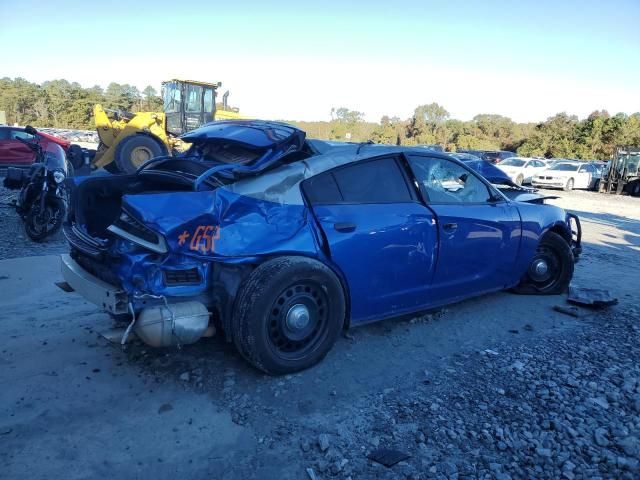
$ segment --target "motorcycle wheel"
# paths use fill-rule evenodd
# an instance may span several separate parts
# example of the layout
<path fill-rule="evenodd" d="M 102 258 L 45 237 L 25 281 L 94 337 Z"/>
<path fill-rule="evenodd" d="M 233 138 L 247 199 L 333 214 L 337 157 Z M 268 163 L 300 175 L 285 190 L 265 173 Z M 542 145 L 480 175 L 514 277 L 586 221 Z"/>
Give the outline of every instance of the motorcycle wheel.
<path fill-rule="evenodd" d="M 47 237 L 56 233 L 61 227 L 66 215 L 66 204 L 62 199 L 56 198 L 51 198 L 46 201 L 44 211 L 40 213 L 40 206 L 37 199 L 25 219 L 25 230 L 30 239 L 36 242 L 43 242 Z"/>

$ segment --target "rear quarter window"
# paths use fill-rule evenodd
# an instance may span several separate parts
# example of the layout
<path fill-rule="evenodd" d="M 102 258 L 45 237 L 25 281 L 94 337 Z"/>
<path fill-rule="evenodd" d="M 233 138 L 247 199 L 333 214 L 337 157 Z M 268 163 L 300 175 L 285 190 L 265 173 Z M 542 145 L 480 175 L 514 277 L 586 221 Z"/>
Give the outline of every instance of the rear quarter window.
<path fill-rule="evenodd" d="M 401 170 L 394 158 L 379 159 L 361 162 L 332 170 L 313 177 L 303 182 L 302 187 L 305 194 L 311 204 L 349 203 L 347 204 L 400 203 L 410 202 L 413 200 L 409 189 Z"/>

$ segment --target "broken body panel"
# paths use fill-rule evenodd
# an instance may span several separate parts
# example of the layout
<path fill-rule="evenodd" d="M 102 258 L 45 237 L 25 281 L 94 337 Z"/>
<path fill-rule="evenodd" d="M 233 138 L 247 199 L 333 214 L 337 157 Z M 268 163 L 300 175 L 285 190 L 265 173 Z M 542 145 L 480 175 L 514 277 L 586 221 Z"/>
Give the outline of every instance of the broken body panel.
<path fill-rule="evenodd" d="M 404 163 L 408 155 L 451 160 L 449 156 L 419 149 L 357 144 L 338 146 L 304 139 L 304 133 L 290 126 L 271 121 L 216 122 L 187 134 L 193 146 L 183 157 L 153 161 L 133 175 L 89 178 L 79 183 L 74 194 L 71 221 L 64 229 L 71 246 L 70 271 L 77 267 L 104 283 L 123 291 L 135 313 L 151 305 L 197 299 L 216 315 L 227 335 L 237 291 L 253 269 L 269 258 L 286 255 L 310 257 L 329 267 L 340 280 L 348 303 L 347 322 L 352 325 L 428 309 L 476 295 L 508 288 L 520 281 L 536 251 L 540 238 L 551 229 L 572 242 L 570 221 L 562 208 L 512 201 L 500 194 L 494 201 L 482 204 L 430 204 L 413 191 L 412 201 L 403 203 L 310 205 L 300 185 L 307 179 L 347 164 L 387 156 Z M 338 226 L 346 222 L 358 227 L 340 232 Z M 70 284 L 87 281 L 87 276 L 71 277 Z M 456 225 L 455 231 L 447 231 L 447 225 Z"/>

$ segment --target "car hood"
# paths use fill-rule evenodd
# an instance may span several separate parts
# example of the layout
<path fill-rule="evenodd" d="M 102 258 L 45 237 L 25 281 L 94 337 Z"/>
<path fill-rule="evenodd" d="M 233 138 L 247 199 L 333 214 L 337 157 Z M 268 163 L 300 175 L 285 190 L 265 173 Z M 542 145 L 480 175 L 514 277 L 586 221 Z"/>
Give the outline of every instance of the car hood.
<path fill-rule="evenodd" d="M 536 175 L 539 176 L 550 176 L 556 178 L 567 178 L 572 176 L 578 173 L 577 171 L 573 171 L 553 170 L 546 170 Z"/>
<path fill-rule="evenodd" d="M 517 187 L 518 185 L 514 183 L 512 179 L 508 176 L 506 172 L 502 170 L 495 165 L 483 160 L 468 160 L 462 159 L 461 161 L 481 175 L 491 183 L 498 185 L 504 185 Z"/>

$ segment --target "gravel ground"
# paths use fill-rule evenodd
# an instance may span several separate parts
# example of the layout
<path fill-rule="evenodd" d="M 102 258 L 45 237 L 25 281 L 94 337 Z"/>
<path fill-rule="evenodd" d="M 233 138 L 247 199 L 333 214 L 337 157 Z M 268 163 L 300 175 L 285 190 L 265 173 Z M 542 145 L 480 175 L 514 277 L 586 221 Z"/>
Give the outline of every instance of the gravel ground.
<path fill-rule="evenodd" d="M 65 294 L 41 278 L 57 279 L 58 265 L 54 256 L 0 261 L 0 307 L 5 315 L 0 321 L 0 336 L 6 339 L 0 350 L 0 470 L 9 478 L 112 478 L 319 479 L 597 479 L 640 479 L 640 308 L 637 304 L 637 289 L 640 282 L 640 199 L 600 195 L 590 192 L 549 192 L 561 196 L 553 202 L 578 212 L 583 220 L 585 252 L 576 269 L 575 282 L 581 286 L 608 288 L 619 298 L 619 305 L 600 311 L 582 310 L 578 319 L 551 310 L 565 297 L 518 296 L 503 292 L 469 300 L 416 319 L 387 321 L 351 330 L 318 366 L 297 374 L 273 379 L 253 370 L 220 338 L 207 339 L 182 349 L 155 350 L 136 343 L 123 352 L 97 335 L 112 326 L 110 319 L 74 294 Z M 388 469 L 367 457 L 379 448 L 395 449 L 408 457 Z M 28 241 L 0 252 L 0 257 L 33 255 L 33 244 Z M 15 230 L 0 229 L 1 243 L 15 243 Z M 55 253 L 65 247 L 59 239 L 42 247 Z"/>

